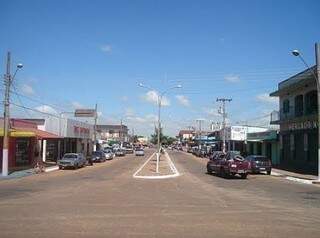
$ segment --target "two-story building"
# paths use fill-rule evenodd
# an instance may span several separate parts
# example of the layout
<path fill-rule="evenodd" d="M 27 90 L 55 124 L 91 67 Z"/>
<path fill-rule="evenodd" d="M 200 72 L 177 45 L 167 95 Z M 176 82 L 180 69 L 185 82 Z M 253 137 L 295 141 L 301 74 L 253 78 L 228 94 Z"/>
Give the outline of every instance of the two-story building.
<path fill-rule="evenodd" d="M 279 124 L 280 126 L 279 144 L 280 152 L 280 163 L 281 167 L 301 172 L 312 173 L 317 173 L 318 159 L 317 151 L 318 143 L 318 112 L 317 91 L 316 80 L 313 75 L 311 69 L 315 72 L 316 68 L 314 65 L 312 68 L 299 73 L 283 81 L 278 84 L 278 90 L 270 94 L 270 96 L 279 97 L 279 111 L 272 112 L 271 117 L 271 124 Z"/>
<path fill-rule="evenodd" d="M 127 126 L 122 124 L 123 125 L 97 125 L 97 130 L 99 131 L 101 138 L 101 140 L 112 141 L 123 142 L 127 142 L 129 141 L 129 137 L 128 132 L 129 130 Z"/>

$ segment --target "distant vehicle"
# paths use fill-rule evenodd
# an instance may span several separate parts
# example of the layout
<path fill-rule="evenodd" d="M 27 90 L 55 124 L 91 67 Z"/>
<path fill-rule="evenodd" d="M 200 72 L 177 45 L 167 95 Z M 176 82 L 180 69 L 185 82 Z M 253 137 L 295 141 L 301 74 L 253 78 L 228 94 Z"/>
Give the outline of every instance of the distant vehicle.
<path fill-rule="evenodd" d="M 143 148 L 137 148 L 135 151 L 135 155 L 138 156 L 144 156 L 145 155 L 144 150 Z"/>
<path fill-rule="evenodd" d="M 128 146 L 124 148 L 125 153 L 128 154 L 133 154 L 134 151 L 133 148 L 134 147 Z"/>
<path fill-rule="evenodd" d="M 79 153 L 66 153 L 58 162 L 59 169 L 70 168 L 78 169 L 80 167 L 84 167 L 86 164 L 86 159 L 83 154 Z"/>
<path fill-rule="evenodd" d="M 112 160 L 115 156 L 114 152 L 110 149 L 105 149 L 104 152 L 106 156 L 107 161 L 108 160 Z"/>
<path fill-rule="evenodd" d="M 244 179 L 248 177 L 247 176 L 249 171 L 249 162 L 247 161 L 241 156 L 237 154 L 228 152 L 229 153 L 225 154 L 222 152 L 220 153 L 216 153 L 215 156 L 211 157 L 207 164 L 207 172 L 210 173 L 214 172 L 224 177 L 234 176 L 238 174 L 239 175 Z"/>
<path fill-rule="evenodd" d="M 102 151 L 93 151 L 92 156 L 92 161 L 95 162 L 105 162 L 106 160 L 106 156 L 104 152 Z"/>
<path fill-rule="evenodd" d="M 121 157 L 119 156 L 125 156 L 125 151 L 122 149 L 117 149 L 115 152 L 115 156 Z"/>
<path fill-rule="evenodd" d="M 269 175 L 271 174 L 272 166 L 271 160 L 264 156 L 258 155 L 249 155 L 244 159 L 250 163 L 250 172 L 252 173 L 256 173 L 265 172 Z"/>

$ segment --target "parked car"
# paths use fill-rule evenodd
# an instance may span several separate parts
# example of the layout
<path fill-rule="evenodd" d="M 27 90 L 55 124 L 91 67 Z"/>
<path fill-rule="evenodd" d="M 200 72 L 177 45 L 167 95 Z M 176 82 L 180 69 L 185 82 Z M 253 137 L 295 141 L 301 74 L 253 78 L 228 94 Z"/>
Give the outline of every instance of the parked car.
<path fill-rule="evenodd" d="M 137 148 L 135 151 L 135 155 L 138 156 L 144 156 L 145 155 L 144 150 L 143 148 Z"/>
<path fill-rule="evenodd" d="M 115 156 L 115 155 L 111 149 L 105 149 L 104 152 L 106 156 L 107 161 L 108 160 L 112 160 Z"/>
<path fill-rule="evenodd" d="M 207 164 L 207 172 L 210 173 L 214 172 L 224 177 L 234 176 L 238 174 L 239 175 L 244 179 L 247 178 L 250 166 L 248 161 L 247 161 L 241 156 L 235 153 L 229 152 L 226 154 L 222 153 L 216 153 L 216 155 L 215 156 L 210 158 Z"/>
<path fill-rule="evenodd" d="M 106 160 L 106 156 L 104 152 L 102 151 L 93 151 L 92 156 L 92 161 L 95 162 L 105 162 Z"/>
<path fill-rule="evenodd" d="M 58 162 L 59 169 L 69 168 L 73 168 L 76 169 L 80 167 L 84 167 L 86 164 L 86 159 L 83 154 L 79 153 L 66 153 Z"/>
<path fill-rule="evenodd" d="M 269 175 L 271 174 L 272 166 L 271 160 L 264 156 L 258 155 L 249 155 L 244 159 L 250 163 L 250 172 L 252 173 L 256 173 L 265 172 Z"/>
<path fill-rule="evenodd" d="M 131 147 L 127 146 L 129 147 L 125 147 L 124 150 L 126 154 L 133 154 L 134 150 L 133 151 L 133 147 L 129 146 Z"/>
<path fill-rule="evenodd" d="M 122 149 L 117 149 L 115 152 L 115 156 L 120 156 L 118 157 L 122 156 L 125 156 L 125 151 Z"/>

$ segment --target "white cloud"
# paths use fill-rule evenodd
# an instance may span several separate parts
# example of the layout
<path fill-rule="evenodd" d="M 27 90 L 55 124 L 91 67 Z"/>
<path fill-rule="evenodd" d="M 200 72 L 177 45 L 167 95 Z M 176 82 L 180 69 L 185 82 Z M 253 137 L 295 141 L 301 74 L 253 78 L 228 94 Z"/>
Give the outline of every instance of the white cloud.
<path fill-rule="evenodd" d="M 112 51 L 112 46 L 109 44 L 105 44 L 107 45 L 104 45 L 100 47 L 101 51 L 105 52 L 106 53 L 111 53 Z"/>
<path fill-rule="evenodd" d="M 180 104 L 187 107 L 190 106 L 190 102 L 188 98 L 186 96 L 182 95 L 176 95 L 176 98 Z"/>
<path fill-rule="evenodd" d="M 218 114 L 218 109 L 210 107 L 207 107 L 203 108 L 203 110 L 208 116 L 213 117 L 213 116 L 216 117 L 220 116 L 219 112 Z"/>
<path fill-rule="evenodd" d="M 35 109 L 41 112 L 46 113 L 53 114 L 57 114 L 57 111 L 53 108 L 51 106 L 45 105 L 40 105 L 42 106 L 35 107 Z"/>
<path fill-rule="evenodd" d="M 240 78 L 239 75 L 236 75 L 231 74 L 227 75 L 224 77 L 225 81 L 229 82 L 234 83 L 240 82 Z"/>
<path fill-rule="evenodd" d="M 74 101 L 71 103 L 72 107 L 75 107 L 73 108 L 77 109 L 85 107 L 80 103 L 76 101 Z"/>
<path fill-rule="evenodd" d="M 259 101 L 265 103 L 274 104 L 275 106 L 278 102 L 278 98 L 276 97 L 270 97 L 269 94 L 265 93 L 263 93 L 258 95 L 257 94 L 256 99 Z"/>
<path fill-rule="evenodd" d="M 150 90 L 152 91 L 148 91 L 144 96 L 143 94 L 142 99 L 148 102 L 152 103 L 156 105 L 158 104 L 158 93 L 156 91 Z M 169 106 L 170 104 L 170 102 L 168 98 L 164 97 L 162 97 L 161 104 L 163 106 Z"/>
<path fill-rule="evenodd" d="M 21 89 L 22 93 L 29 95 L 33 95 L 35 94 L 34 90 L 30 85 L 24 84 L 21 86 Z"/>

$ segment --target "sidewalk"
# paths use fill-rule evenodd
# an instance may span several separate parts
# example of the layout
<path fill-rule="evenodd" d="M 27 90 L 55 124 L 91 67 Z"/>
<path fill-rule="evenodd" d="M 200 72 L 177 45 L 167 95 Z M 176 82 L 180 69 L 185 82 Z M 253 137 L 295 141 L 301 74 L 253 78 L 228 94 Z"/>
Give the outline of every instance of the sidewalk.
<path fill-rule="evenodd" d="M 29 168 L 31 169 L 19 170 L 21 171 L 15 171 L 9 174 L 8 176 L 4 177 L 0 175 L 0 180 L 12 179 L 25 177 L 28 176 L 35 174 L 36 174 L 33 168 Z M 54 166 L 49 166 L 45 168 L 45 172 L 50 172 L 58 170 L 60 168 L 56 165 L 52 165 Z"/>
<path fill-rule="evenodd" d="M 307 184 L 320 184 L 319 180 L 318 182 L 318 177 L 314 175 L 304 174 L 297 173 L 284 170 L 280 169 L 272 168 L 272 172 L 271 175 L 276 176 L 283 177 L 289 180 L 295 181 Z"/>

